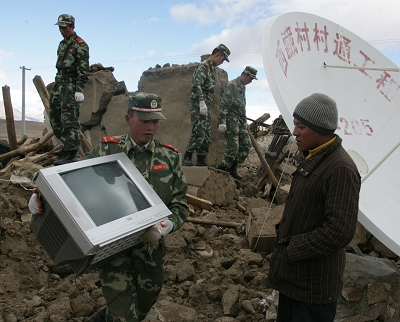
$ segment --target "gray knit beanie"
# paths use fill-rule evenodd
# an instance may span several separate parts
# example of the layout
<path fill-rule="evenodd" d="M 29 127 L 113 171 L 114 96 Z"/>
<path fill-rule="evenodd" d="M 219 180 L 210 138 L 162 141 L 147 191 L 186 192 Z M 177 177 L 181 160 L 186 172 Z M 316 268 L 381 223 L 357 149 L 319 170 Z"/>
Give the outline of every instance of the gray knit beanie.
<path fill-rule="evenodd" d="M 336 103 L 333 99 L 324 94 L 319 93 L 315 93 L 300 101 L 296 107 L 293 113 L 293 117 L 300 121 L 300 122 L 318 132 L 325 134 L 333 134 L 337 128 L 338 124 L 338 112 L 337 108 Z"/>

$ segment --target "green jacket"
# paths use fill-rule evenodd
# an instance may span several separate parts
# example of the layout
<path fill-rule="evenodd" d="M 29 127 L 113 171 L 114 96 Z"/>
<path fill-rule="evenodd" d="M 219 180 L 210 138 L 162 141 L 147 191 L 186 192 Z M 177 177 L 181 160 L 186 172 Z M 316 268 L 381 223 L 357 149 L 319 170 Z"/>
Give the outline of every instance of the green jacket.
<path fill-rule="evenodd" d="M 226 124 L 226 118 L 228 113 L 235 113 L 241 116 L 246 116 L 246 101 L 245 94 L 246 88 L 240 79 L 240 76 L 235 79 L 230 81 L 226 84 L 224 92 L 220 103 L 219 124 Z"/>
<path fill-rule="evenodd" d="M 186 220 L 189 214 L 189 211 L 186 199 L 187 189 L 186 179 L 179 162 L 179 157 L 176 149 L 166 144 L 161 144 L 158 140 L 154 139 L 142 147 L 133 144 L 130 138 L 129 134 L 115 137 L 103 137 L 98 147 L 90 151 L 86 155 L 87 158 L 91 158 L 109 155 L 122 152 L 126 154 L 152 187 L 157 194 L 173 214 L 168 217 L 174 225 L 174 231 L 178 229 Z"/>
<path fill-rule="evenodd" d="M 205 101 L 205 95 L 208 96 L 214 92 L 215 88 L 215 67 L 211 60 L 205 60 L 199 64 L 193 74 L 192 79 L 191 95 L 190 98 L 195 99 L 199 101 Z"/>
<path fill-rule="evenodd" d="M 89 48 L 86 42 L 75 33 L 67 40 L 63 39 L 60 43 L 57 52 L 57 56 L 58 58 L 56 64 L 57 71 L 56 80 L 65 78 L 66 77 L 75 79 L 75 92 L 83 92 L 85 86 L 89 78 Z"/>

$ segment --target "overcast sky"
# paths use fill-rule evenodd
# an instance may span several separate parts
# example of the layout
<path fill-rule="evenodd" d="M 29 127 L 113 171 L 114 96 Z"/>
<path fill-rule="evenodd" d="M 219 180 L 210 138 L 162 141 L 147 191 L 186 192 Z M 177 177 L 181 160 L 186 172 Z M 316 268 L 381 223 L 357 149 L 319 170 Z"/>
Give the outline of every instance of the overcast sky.
<path fill-rule="evenodd" d="M 90 46 L 90 64 L 98 63 L 115 67 L 114 75 L 118 81 L 124 81 L 129 91 L 135 91 L 142 72 L 158 64 L 185 64 L 199 61 L 201 55 L 210 53 L 216 45 L 223 43 L 231 49 L 230 63 L 225 62 L 221 67 L 227 71 L 229 79 L 237 78 L 246 65 L 251 65 L 258 69 L 258 80 L 247 86 L 247 117 L 256 118 L 265 113 L 270 113 L 273 119 L 280 114 L 268 86 L 261 57 L 262 35 L 267 22 L 271 17 L 288 12 L 297 11 L 315 14 L 339 24 L 373 45 L 396 64 L 400 66 L 400 6 L 398 0 L 307 1 L 303 0 L 260 0 L 176 1 L 169 0 L 155 1 L 78 1 L 72 0 L 60 2 L 40 0 L 2 1 L 0 25 L 2 32 L 0 38 L 0 84 L 10 86 L 12 103 L 15 110 L 21 111 L 22 101 L 22 67 L 26 66 L 26 92 L 25 96 L 26 116 L 42 119 L 43 105 L 32 81 L 35 75 L 40 75 L 46 84 L 54 81 L 55 72 L 56 52 L 61 36 L 55 23 L 60 14 L 69 13 L 76 18 L 76 31 Z M 5 114 L 1 95 L 0 117 Z"/>

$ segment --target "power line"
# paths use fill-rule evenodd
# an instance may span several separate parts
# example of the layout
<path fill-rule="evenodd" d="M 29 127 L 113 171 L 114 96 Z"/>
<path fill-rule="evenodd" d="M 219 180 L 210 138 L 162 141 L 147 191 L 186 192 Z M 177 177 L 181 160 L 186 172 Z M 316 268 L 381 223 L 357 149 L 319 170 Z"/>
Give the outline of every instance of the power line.
<path fill-rule="evenodd" d="M 115 64 L 120 63 L 130 63 L 151 61 L 160 60 L 178 59 L 182 59 L 201 56 L 201 54 L 187 54 L 185 55 L 173 55 L 165 56 L 143 57 L 131 58 L 116 60 L 111 60 L 103 61 L 102 64 L 107 63 L 107 64 L 111 63 Z M 259 53 L 263 50 L 261 49 L 252 49 L 233 51 L 232 50 L 231 55 L 252 54 Z M 400 43 L 400 39 L 384 39 L 382 40 L 375 40 L 367 41 L 367 43 L 374 44 Z M 36 70 L 55 68 L 54 66 L 39 66 L 37 67 L 32 67 Z M 19 71 L 19 68 L 12 69 L 0 70 L 4 72 L 12 72 Z"/>

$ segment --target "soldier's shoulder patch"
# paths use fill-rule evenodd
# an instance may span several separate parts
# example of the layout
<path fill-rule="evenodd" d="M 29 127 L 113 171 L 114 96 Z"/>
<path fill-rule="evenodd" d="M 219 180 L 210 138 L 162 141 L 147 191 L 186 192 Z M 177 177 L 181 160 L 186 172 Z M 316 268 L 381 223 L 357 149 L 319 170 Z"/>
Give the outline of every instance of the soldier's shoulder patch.
<path fill-rule="evenodd" d="M 167 143 L 162 143 L 162 146 L 166 147 L 172 150 L 177 153 L 179 152 L 178 149 L 177 149 L 171 145 Z"/>
<path fill-rule="evenodd" d="M 101 138 L 101 142 L 104 143 L 119 143 L 119 138 L 114 137 L 110 136 L 104 136 Z"/>
<path fill-rule="evenodd" d="M 205 66 L 208 66 L 206 67 L 210 66 L 209 62 L 207 60 L 205 63 Z"/>
<path fill-rule="evenodd" d="M 84 40 L 79 37 L 77 37 L 76 40 L 79 44 L 84 44 Z"/>
<path fill-rule="evenodd" d="M 234 86 L 237 86 L 237 82 L 236 81 L 232 83 Z"/>

